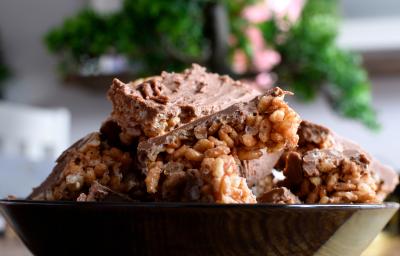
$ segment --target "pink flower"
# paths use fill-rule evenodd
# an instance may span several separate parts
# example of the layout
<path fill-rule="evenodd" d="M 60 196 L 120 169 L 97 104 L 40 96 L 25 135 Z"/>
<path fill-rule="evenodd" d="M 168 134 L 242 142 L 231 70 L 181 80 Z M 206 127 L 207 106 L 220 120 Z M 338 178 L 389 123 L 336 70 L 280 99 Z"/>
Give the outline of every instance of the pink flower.
<path fill-rule="evenodd" d="M 305 0 L 292 0 L 291 4 L 290 4 L 287 12 L 288 18 L 290 21 L 294 23 L 295 22 L 300 18 L 305 2 Z"/>
<path fill-rule="evenodd" d="M 242 79 L 241 81 L 248 85 L 250 87 L 256 90 L 261 92 L 265 92 L 267 89 L 271 88 L 276 81 L 276 76 L 274 73 L 262 72 L 264 73 L 260 73 L 253 79 Z"/>
<path fill-rule="evenodd" d="M 228 43 L 231 47 L 232 46 L 236 45 L 238 41 L 236 36 L 232 34 L 230 34 L 228 38 Z"/>
<path fill-rule="evenodd" d="M 265 1 L 260 2 L 260 3 L 245 7 L 242 12 L 242 17 L 244 18 L 248 21 L 255 24 L 261 23 L 271 19 L 272 18 L 272 14 L 270 9 L 266 3 Z"/>
<path fill-rule="evenodd" d="M 233 55 L 233 63 L 232 67 L 235 72 L 239 74 L 242 74 L 246 72 L 247 68 L 247 57 L 243 50 L 239 49 L 237 51 L 236 49 Z"/>
<path fill-rule="evenodd" d="M 261 51 L 259 51 L 254 53 L 253 60 L 253 64 L 256 70 L 260 72 L 267 71 L 269 71 L 282 60 L 279 53 L 271 49 L 265 49 Z"/>
<path fill-rule="evenodd" d="M 268 71 L 272 69 L 275 65 L 279 63 L 281 59 L 279 53 L 271 49 L 266 48 L 266 43 L 262 34 L 261 30 L 256 27 L 252 26 L 246 29 L 246 34 L 248 38 L 252 49 L 253 65 L 256 71 L 262 72 L 263 71 Z"/>
<path fill-rule="evenodd" d="M 253 26 L 246 28 L 246 34 L 252 47 L 253 51 L 253 53 L 257 52 L 265 48 L 265 41 L 261 31 L 259 28 Z"/>
<path fill-rule="evenodd" d="M 272 78 L 271 74 L 266 72 L 261 72 L 263 73 L 260 73 L 256 76 L 255 81 L 259 88 L 262 89 L 266 89 L 271 88 L 272 84 L 274 83 L 274 79 Z"/>
<path fill-rule="evenodd" d="M 296 22 L 299 18 L 300 16 L 305 3 L 305 0 L 265 0 L 267 1 L 270 8 L 277 18 L 282 19 L 286 17 L 292 23 Z"/>
<path fill-rule="evenodd" d="M 292 0 L 266 0 L 267 3 L 270 9 L 272 10 L 273 14 L 280 18 L 285 16 L 289 5 Z"/>

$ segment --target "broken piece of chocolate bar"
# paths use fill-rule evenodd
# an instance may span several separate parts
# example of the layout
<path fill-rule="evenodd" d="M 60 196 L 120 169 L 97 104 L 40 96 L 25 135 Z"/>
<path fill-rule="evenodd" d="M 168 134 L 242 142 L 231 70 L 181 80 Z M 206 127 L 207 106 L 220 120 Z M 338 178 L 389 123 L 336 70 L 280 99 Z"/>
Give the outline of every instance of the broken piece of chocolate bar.
<path fill-rule="evenodd" d="M 265 203 L 284 204 L 297 204 L 301 203 L 298 197 L 295 195 L 288 189 L 284 187 L 278 187 L 280 188 L 275 188 L 265 193 L 258 197 L 257 198 L 257 202 L 260 203 Z"/>
<path fill-rule="evenodd" d="M 116 192 L 109 188 L 100 184 L 99 182 L 95 181 L 91 184 L 91 185 L 87 194 L 83 193 L 81 193 L 77 199 L 77 201 L 82 202 L 134 202 L 131 198 L 124 194 Z"/>
<path fill-rule="evenodd" d="M 142 196 L 141 192 L 144 184 L 139 172 L 135 169 L 134 160 L 129 152 L 125 152 L 115 147 L 110 146 L 107 141 L 102 139 L 100 133 L 91 133 L 74 144 L 68 149 L 57 159 L 57 163 L 52 172 L 46 180 L 29 195 L 28 199 L 39 200 L 77 200 L 81 194 L 90 195 L 90 188 L 93 195 L 94 191 L 93 185 L 97 183 L 109 189 L 107 193 L 111 191 L 128 195 L 134 198 Z"/>
<path fill-rule="evenodd" d="M 127 84 L 115 79 L 107 95 L 111 101 L 113 106 L 113 110 L 110 118 L 116 122 L 122 129 L 120 136 L 122 141 L 129 145 L 136 138 L 140 136 L 149 137 L 154 137 L 162 135 L 194 120 L 214 113 L 226 108 L 237 102 L 245 102 L 250 100 L 261 93 L 241 82 L 232 80 L 230 77 L 206 72 L 206 69 L 198 65 L 193 64 L 192 68 L 188 69 L 181 73 L 171 73 L 163 72 L 160 76 L 156 76 L 137 80 Z"/>
<path fill-rule="evenodd" d="M 245 162 L 256 160 L 263 156 L 263 150 L 273 153 L 281 151 L 286 148 L 296 147 L 298 140 L 297 130 L 300 122 L 299 116 L 284 102 L 284 95 L 288 93 L 278 88 L 272 88 L 265 94 L 245 103 L 237 103 L 217 113 L 197 120 L 174 130 L 165 135 L 142 141 L 138 147 L 138 158 L 146 177 L 147 193 L 158 194 L 162 201 L 202 201 L 222 203 L 255 203 L 256 199 L 246 183 L 246 174 L 244 170 Z M 266 172 L 272 171 L 265 169 Z"/>
<path fill-rule="evenodd" d="M 335 140 L 337 143 L 341 145 L 344 151 L 355 151 L 365 155 L 370 162 L 369 168 L 374 172 L 378 181 L 377 198 L 379 202 L 382 202 L 388 195 L 394 191 L 399 182 L 399 176 L 397 172 L 392 168 L 382 163 L 363 149 L 356 143 L 348 139 L 342 137 L 338 135 L 334 134 Z"/>
<path fill-rule="evenodd" d="M 307 203 L 378 203 L 383 201 L 387 194 L 393 191 L 398 182 L 398 176 L 394 170 L 382 164 L 363 150 L 356 144 L 337 135 L 325 127 L 311 123 L 303 120 L 298 130 L 299 138 L 299 147 L 295 150 L 289 150 L 284 153 L 280 162 L 276 168 L 283 170 L 286 179 L 279 184 L 288 188 L 303 201 Z"/>

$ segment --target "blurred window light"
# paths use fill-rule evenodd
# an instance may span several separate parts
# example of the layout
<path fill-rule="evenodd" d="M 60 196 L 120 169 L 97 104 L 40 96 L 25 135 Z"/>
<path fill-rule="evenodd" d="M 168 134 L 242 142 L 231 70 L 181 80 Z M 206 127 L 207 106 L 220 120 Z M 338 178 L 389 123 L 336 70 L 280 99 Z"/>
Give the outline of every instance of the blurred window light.
<path fill-rule="evenodd" d="M 91 7 L 98 13 L 107 14 L 119 11 L 122 7 L 123 0 L 90 0 L 89 2 Z"/>
<path fill-rule="evenodd" d="M 3 155 L 12 155 L 23 156 L 32 161 L 38 161 L 45 158 L 49 158 L 53 159 L 57 156 L 67 147 L 69 142 L 70 122 L 70 114 L 68 110 L 61 108 L 50 109 L 40 108 L 6 102 L 0 102 L 0 119 L 5 120 L 0 127 L 0 134 L 1 142 L 0 153 Z M 46 155 L 49 151 L 51 147 L 51 155 Z"/>
<path fill-rule="evenodd" d="M 340 0 L 341 6 L 341 12 L 344 18 L 357 18 L 390 17 L 400 17 L 400 0 L 382 0 L 378 1 L 374 0 Z"/>
<path fill-rule="evenodd" d="M 372 0 L 341 0 L 341 13 L 344 18 L 341 27 L 338 39 L 338 43 L 345 48 L 357 51 L 365 52 L 374 51 L 393 51 L 400 50 L 400 0 L 384 0 L 380 1 Z"/>
<path fill-rule="evenodd" d="M 400 50 L 400 15 L 398 18 L 394 17 L 372 18 L 368 18 L 348 19 L 343 21 L 338 39 L 338 44 L 348 49 L 359 51 L 389 50 Z"/>

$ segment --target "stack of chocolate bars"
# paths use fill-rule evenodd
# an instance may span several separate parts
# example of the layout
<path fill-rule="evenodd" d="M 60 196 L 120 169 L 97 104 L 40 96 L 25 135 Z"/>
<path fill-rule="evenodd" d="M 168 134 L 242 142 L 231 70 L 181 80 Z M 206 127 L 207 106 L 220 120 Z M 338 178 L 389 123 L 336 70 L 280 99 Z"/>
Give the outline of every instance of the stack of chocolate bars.
<path fill-rule="evenodd" d="M 114 108 L 99 130 L 88 135 L 74 144 L 60 156 L 51 174 L 40 186 L 34 189 L 28 199 L 35 200 L 112 201 L 241 203 L 380 203 L 394 189 L 398 181 L 398 176 L 392 169 L 381 164 L 354 143 L 341 137 L 324 127 L 300 119 L 299 115 L 283 100 L 292 94 L 277 87 L 264 92 L 257 91 L 245 83 L 233 80 L 229 77 L 206 72 L 205 68 L 195 65 L 181 73 L 163 73 L 157 76 L 137 80 L 127 84 L 115 79 L 109 91 L 108 96 Z"/>

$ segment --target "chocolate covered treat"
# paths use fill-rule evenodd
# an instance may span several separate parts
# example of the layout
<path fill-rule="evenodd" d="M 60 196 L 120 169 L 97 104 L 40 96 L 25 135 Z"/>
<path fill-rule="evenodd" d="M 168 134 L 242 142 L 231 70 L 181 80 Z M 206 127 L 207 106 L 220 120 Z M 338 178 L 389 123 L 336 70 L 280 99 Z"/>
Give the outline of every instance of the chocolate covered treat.
<path fill-rule="evenodd" d="M 327 128 L 307 121 L 301 121 L 299 115 L 284 102 L 284 96 L 291 93 L 275 87 L 262 94 L 243 83 L 224 76 L 206 72 L 205 68 L 195 64 L 191 68 L 179 73 L 163 73 L 157 76 L 137 80 L 126 84 L 115 78 L 108 94 L 113 106 L 112 113 L 101 126 L 100 131 L 89 134 L 66 150 L 59 158 L 51 174 L 28 198 L 34 200 L 65 200 L 87 202 L 97 202 L 116 201 L 120 202 L 155 201 L 230 203 L 277 203 L 282 204 L 305 203 L 380 203 L 398 185 L 398 176 L 393 169 L 383 165 L 353 142 L 339 136 Z"/>
<path fill-rule="evenodd" d="M 76 200 L 79 198 L 80 201 L 91 200 L 98 200 L 101 193 L 107 193 L 101 200 L 108 196 L 116 195 L 118 193 L 122 193 L 128 195 L 132 198 L 137 198 L 142 197 L 143 179 L 135 168 L 134 161 L 130 154 L 108 144 L 106 140 L 102 138 L 101 133 L 91 133 L 74 144 L 68 149 L 58 158 L 57 163 L 49 177 L 38 187 L 34 189 L 32 193 L 28 198 L 35 200 Z"/>
<path fill-rule="evenodd" d="M 395 171 L 384 165 L 368 154 L 356 144 L 337 135 L 325 127 L 311 123 L 303 120 L 298 131 L 299 137 L 299 147 L 295 150 L 289 150 L 285 152 L 277 168 L 282 169 L 286 179 L 278 185 L 288 188 L 302 200 L 306 203 L 377 203 L 382 202 L 387 195 L 393 191 L 398 182 L 398 176 Z"/>
<path fill-rule="evenodd" d="M 217 113 L 197 120 L 174 130 L 165 135 L 142 141 L 138 147 L 138 158 L 146 177 L 145 181 L 148 193 L 153 194 L 161 200 L 166 201 L 201 201 L 223 203 L 255 203 L 256 199 L 246 182 L 246 178 L 253 179 L 255 177 L 246 176 L 245 166 L 248 166 L 248 161 L 254 161 L 263 156 L 263 152 L 279 152 L 286 148 L 296 147 L 298 140 L 297 130 L 300 122 L 299 116 L 284 102 L 284 95 L 289 93 L 277 88 L 272 88 L 265 94 L 245 103 L 237 103 Z"/>
<path fill-rule="evenodd" d="M 170 73 L 164 72 L 159 76 L 155 76 L 143 79 L 139 79 L 127 84 L 115 79 L 107 95 L 112 102 L 113 108 L 111 119 L 117 122 L 122 129 L 120 136 L 123 142 L 130 144 L 135 138 L 142 137 L 156 137 L 164 134 L 204 116 L 212 114 L 228 107 L 235 103 L 248 101 L 261 93 L 241 82 L 232 80 L 230 77 L 206 72 L 206 69 L 198 65 L 194 64 L 191 68 L 186 70 L 181 73 Z"/>

